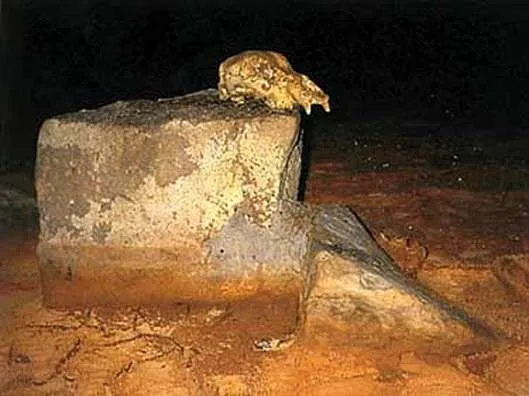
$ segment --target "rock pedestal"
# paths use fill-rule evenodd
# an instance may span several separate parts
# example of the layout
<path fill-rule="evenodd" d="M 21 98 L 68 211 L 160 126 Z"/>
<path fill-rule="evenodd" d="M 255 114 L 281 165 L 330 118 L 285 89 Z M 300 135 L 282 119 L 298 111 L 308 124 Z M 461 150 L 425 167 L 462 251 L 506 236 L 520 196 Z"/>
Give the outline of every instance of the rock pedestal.
<path fill-rule="evenodd" d="M 247 106 L 241 109 L 219 100 L 216 90 L 209 90 L 178 98 L 155 101 L 117 102 L 98 109 L 63 115 L 47 120 L 42 126 L 39 137 L 36 177 L 37 197 L 40 216 L 40 238 L 38 250 L 45 305 L 56 307 L 162 305 L 188 301 L 216 302 L 247 298 L 255 294 L 288 295 L 298 298 L 305 289 L 308 219 L 291 211 L 287 202 L 297 197 L 300 171 L 300 120 L 298 112 L 282 113 L 273 112 L 262 106 Z"/>
<path fill-rule="evenodd" d="M 407 329 L 427 335 L 449 333 L 457 340 L 470 328 L 484 335 L 493 335 L 490 329 L 404 275 L 395 263 L 376 243 L 361 222 L 348 208 L 340 206 L 309 207 L 297 201 L 301 156 L 299 112 L 274 112 L 261 105 L 236 106 L 219 100 L 217 91 L 209 90 L 183 97 L 159 101 L 118 102 L 95 110 L 64 115 L 45 121 L 39 134 L 36 180 L 40 225 L 39 257 L 44 304 L 54 307 L 78 307 L 172 306 L 181 303 L 249 303 L 264 324 L 277 323 L 272 339 L 256 344 L 265 349 L 281 348 L 282 336 L 299 330 L 300 318 L 309 331 L 322 323 L 350 331 L 365 317 L 376 324 L 372 333 L 402 324 Z M 266 338 L 273 332 L 266 326 Z"/>

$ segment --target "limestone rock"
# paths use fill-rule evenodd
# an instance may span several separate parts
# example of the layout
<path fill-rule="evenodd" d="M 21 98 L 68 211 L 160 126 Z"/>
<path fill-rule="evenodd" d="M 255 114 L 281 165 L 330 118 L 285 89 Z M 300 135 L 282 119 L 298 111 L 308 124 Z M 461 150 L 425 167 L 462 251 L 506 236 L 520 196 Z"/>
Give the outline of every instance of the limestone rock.
<path fill-rule="evenodd" d="M 287 229 L 282 222 L 282 202 L 295 199 L 298 192 L 300 165 L 300 134 L 298 113 L 274 113 L 263 106 L 246 107 L 244 111 L 220 100 L 214 89 L 182 97 L 155 101 L 142 100 L 116 103 L 97 109 L 58 116 L 46 121 L 40 130 L 36 177 L 37 197 L 40 214 L 40 242 L 38 247 L 45 300 L 49 305 L 59 306 L 159 304 L 185 300 L 218 300 L 247 297 L 259 292 L 298 294 L 304 286 L 304 258 L 307 229 Z M 245 241 L 248 245 L 243 252 L 234 241 Z M 278 240 L 286 242 L 275 250 L 270 247 Z M 259 247 L 250 255 L 251 246 Z"/>

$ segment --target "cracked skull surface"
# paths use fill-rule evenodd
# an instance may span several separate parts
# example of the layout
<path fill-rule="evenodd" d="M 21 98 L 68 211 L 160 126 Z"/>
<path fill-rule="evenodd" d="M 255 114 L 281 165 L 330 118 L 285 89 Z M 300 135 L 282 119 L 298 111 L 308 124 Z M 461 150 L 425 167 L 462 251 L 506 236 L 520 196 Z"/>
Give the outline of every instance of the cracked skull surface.
<path fill-rule="evenodd" d="M 219 68 L 219 79 L 218 88 L 221 100 L 230 100 L 238 104 L 242 104 L 248 99 L 262 100 L 269 108 L 283 110 L 292 110 L 296 105 L 300 105 L 305 110 L 306 114 L 310 114 L 312 105 L 321 105 L 326 112 L 330 112 L 329 96 L 305 75 L 295 72 L 286 57 L 279 53 L 271 51 L 246 51 L 229 58 L 222 62 Z"/>

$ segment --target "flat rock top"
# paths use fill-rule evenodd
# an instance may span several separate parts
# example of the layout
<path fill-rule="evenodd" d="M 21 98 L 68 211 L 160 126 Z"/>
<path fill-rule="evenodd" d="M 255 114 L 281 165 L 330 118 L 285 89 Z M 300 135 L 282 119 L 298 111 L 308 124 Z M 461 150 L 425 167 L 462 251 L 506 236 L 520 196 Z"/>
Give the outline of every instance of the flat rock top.
<path fill-rule="evenodd" d="M 229 101 L 221 101 L 216 89 L 208 89 L 183 96 L 165 99 L 151 100 L 118 101 L 94 110 L 82 110 L 78 112 L 60 115 L 53 118 L 63 122 L 84 122 L 92 124 L 109 123 L 116 125 L 159 125 L 175 119 L 184 120 L 194 124 L 222 119 L 242 119 L 258 117 L 269 117 L 274 115 L 287 116 L 299 116 L 297 111 L 284 111 L 272 110 L 259 102 L 251 102 L 238 106 Z"/>

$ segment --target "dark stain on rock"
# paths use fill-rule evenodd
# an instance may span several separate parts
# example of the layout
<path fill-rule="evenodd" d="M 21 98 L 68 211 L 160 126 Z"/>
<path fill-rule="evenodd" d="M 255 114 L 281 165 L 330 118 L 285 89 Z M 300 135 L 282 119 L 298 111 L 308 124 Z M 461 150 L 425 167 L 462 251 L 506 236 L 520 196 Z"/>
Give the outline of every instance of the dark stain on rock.
<path fill-rule="evenodd" d="M 99 244 L 104 244 L 108 235 L 111 231 L 113 225 L 109 222 L 98 222 L 92 229 L 92 236 L 91 234 L 93 241 L 94 241 Z"/>
<path fill-rule="evenodd" d="M 66 270 L 66 274 L 65 279 L 66 281 L 71 282 L 73 279 L 73 270 L 71 265 L 68 265 Z"/>
<path fill-rule="evenodd" d="M 36 185 L 39 203 L 40 218 L 47 218 L 46 227 L 51 236 L 55 235 L 60 228 L 64 228 L 72 235 L 78 233 L 78 229 L 71 224 L 71 216 L 84 217 L 90 209 L 88 198 L 93 194 L 88 188 L 92 183 L 80 175 L 86 167 L 86 158 L 78 146 L 69 145 L 63 148 L 41 147 L 39 153 L 39 159 L 36 170 Z"/>

